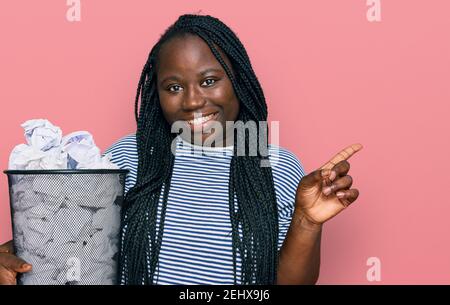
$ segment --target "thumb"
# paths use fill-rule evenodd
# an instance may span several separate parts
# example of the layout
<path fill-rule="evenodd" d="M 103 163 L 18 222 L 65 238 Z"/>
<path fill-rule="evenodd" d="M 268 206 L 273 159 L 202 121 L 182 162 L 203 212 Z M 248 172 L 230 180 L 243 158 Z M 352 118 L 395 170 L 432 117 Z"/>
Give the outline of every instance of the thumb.
<path fill-rule="evenodd" d="M 319 169 L 312 172 L 303 178 L 301 181 L 304 187 L 309 187 L 316 186 L 318 182 L 323 183 L 321 182 L 325 180 L 328 181 L 333 181 L 336 176 L 336 173 L 330 169 Z"/>

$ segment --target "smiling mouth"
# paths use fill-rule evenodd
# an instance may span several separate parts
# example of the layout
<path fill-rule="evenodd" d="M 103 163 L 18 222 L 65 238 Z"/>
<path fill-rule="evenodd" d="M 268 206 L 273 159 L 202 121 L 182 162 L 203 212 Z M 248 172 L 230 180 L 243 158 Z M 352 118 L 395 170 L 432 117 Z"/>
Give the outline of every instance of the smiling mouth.
<path fill-rule="evenodd" d="M 216 112 L 211 114 L 210 114 L 206 116 L 199 117 L 191 120 L 185 121 L 189 124 L 194 125 L 200 125 L 205 123 L 218 117 L 218 112 Z"/>

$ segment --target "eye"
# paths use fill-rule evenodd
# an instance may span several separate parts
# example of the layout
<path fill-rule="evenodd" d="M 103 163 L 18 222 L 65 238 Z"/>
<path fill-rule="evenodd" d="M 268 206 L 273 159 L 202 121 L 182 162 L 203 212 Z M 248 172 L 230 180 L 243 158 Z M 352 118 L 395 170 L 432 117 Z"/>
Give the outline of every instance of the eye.
<path fill-rule="evenodd" d="M 206 79 L 202 84 L 202 86 L 205 82 L 206 84 L 206 86 L 210 86 L 214 84 L 216 81 L 215 79 L 209 78 L 210 79 Z"/>
<path fill-rule="evenodd" d="M 171 92 L 176 92 L 181 91 L 178 89 L 181 89 L 181 86 L 177 85 L 173 85 L 171 86 L 167 89 Z M 173 89 L 175 90 L 172 90 Z"/>

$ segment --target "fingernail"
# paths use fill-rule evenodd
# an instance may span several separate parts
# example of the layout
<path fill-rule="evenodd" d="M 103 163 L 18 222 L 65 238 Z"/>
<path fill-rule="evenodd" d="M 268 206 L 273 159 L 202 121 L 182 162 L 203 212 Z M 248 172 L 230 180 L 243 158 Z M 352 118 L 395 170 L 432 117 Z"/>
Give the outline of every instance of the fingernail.
<path fill-rule="evenodd" d="M 331 171 L 329 179 L 332 181 L 336 178 L 336 172 L 335 171 Z"/>
<path fill-rule="evenodd" d="M 27 263 L 25 263 L 21 265 L 22 270 L 23 269 L 32 267 L 31 266 L 31 265 Z"/>
<path fill-rule="evenodd" d="M 324 171 L 323 169 L 321 173 L 322 177 L 327 177 L 329 174 L 330 170 L 329 169 L 325 169 Z"/>
<path fill-rule="evenodd" d="M 332 192 L 331 187 L 325 187 L 323 190 L 324 195 L 328 196 L 331 192 L 331 190 Z"/>
<path fill-rule="evenodd" d="M 345 195 L 345 193 L 343 192 L 337 192 L 336 195 L 338 198 L 343 198 Z"/>

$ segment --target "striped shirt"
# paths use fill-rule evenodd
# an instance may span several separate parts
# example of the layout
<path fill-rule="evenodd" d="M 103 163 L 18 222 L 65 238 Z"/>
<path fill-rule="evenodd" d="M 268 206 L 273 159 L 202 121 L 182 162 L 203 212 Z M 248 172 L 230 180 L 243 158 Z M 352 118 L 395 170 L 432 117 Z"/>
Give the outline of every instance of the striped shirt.
<path fill-rule="evenodd" d="M 154 277 L 158 284 L 234 284 L 231 226 L 229 215 L 228 187 L 230 163 L 233 153 L 233 146 L 210 148 L 204 148 L 203 153 L 199 153 L 196 146 L 177 137 L 175 160 L 168 199 L 164 229 L 157 272 Z M 297 186 L 305 173 L 301 164 L 294 154 L 283 148 L 269 144 L 269 157 L 271 164 L 278 207 L 279 231 L 278 247 L 281 247 L 289 227 L 293 211 Z M 125 183 L 125 193 L 136 183 L 138 159 L 135 133 L 122 138 L 105 151 L 113 156 L 111 161 L 123 169 L 129 170 Z M 240 279 L 240 258 L 237 257 L 237 278 Z"/>

